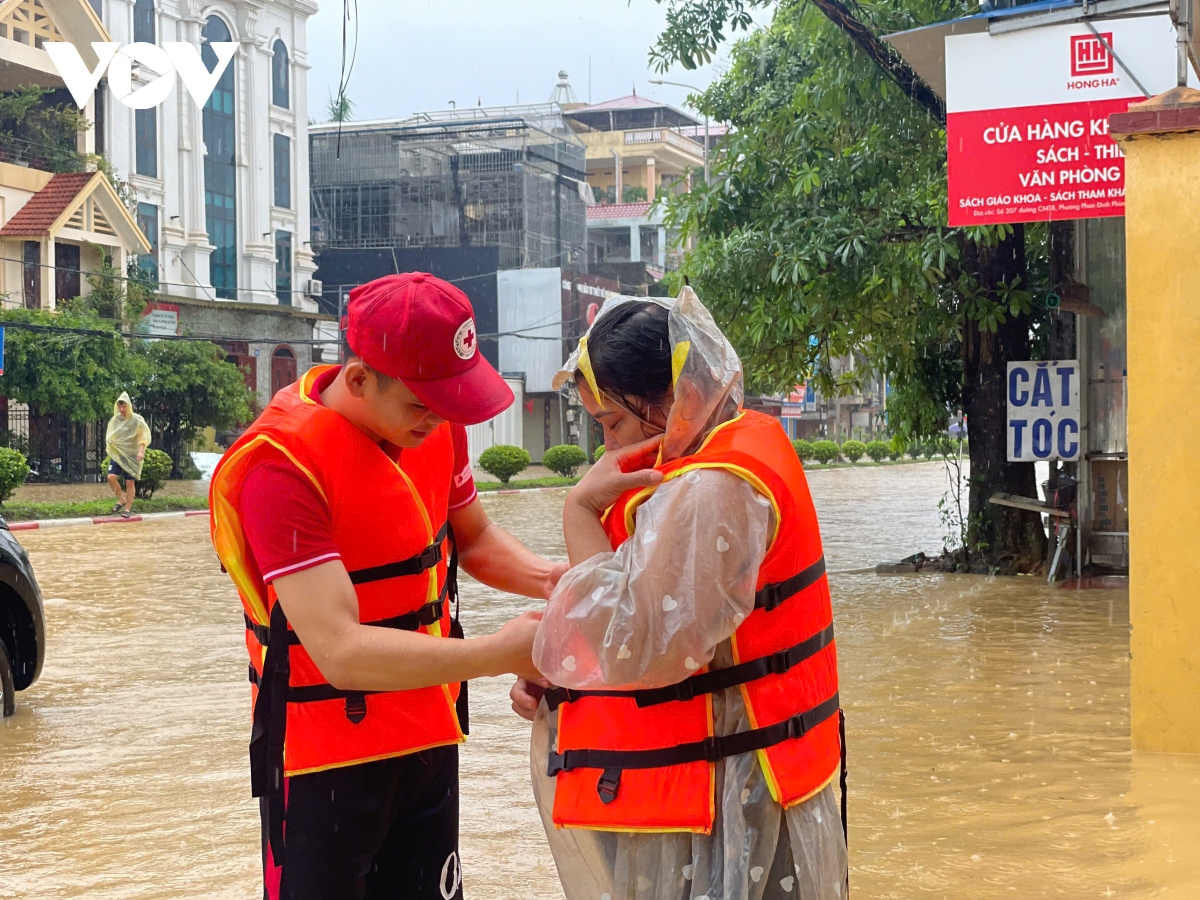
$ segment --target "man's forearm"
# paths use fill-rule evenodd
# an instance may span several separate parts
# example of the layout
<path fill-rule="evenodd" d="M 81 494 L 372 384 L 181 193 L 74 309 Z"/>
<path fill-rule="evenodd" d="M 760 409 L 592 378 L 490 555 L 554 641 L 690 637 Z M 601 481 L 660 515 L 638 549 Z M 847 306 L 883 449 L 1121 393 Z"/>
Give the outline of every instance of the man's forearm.
<path fill-rule="evenodd" d="M 554 564 L 529 550 L 513 535 L 496 525 L 490 523 L 460 554 L 460 564 L 475 579 L 495 589 L 544 600 L 547 581 Z"/>
<path fill-rule="evenodd" d="M 319 668 L 333 687 L 343 690 L 378 691 L 408 690 L 463 681 L 479 677 L 500 675 L 505 673 L 494 634 L 466 640 L 450 640 L 425 634 L 356 624 L 328 648 L 327 656 L 319 662 Z"/>

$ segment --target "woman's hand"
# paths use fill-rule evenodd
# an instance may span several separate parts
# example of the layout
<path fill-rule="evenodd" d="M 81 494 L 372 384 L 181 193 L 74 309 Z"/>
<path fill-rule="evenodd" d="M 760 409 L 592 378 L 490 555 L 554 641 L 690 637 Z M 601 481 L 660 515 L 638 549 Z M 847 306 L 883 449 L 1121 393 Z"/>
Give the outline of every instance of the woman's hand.
<path fill-rule="evenodd" d="M 524 678 L 519 678 L 510 691 L 510 697 L 513 711 L 526 720 L 531 721 L 535 718 L 538 705 L 549 683 L 543 680 L 531 681 Z"/>
<path fill-rule="evenodd" d="M 662 473 L 653 468 L 657 449 L 663 438 L 660 434 L 648 440 L 606 453 L 592 467 L 571 491 L 566 501 L 599 517 L 625 492 L 632 489 L 656 485 L 664 479 Z"/>

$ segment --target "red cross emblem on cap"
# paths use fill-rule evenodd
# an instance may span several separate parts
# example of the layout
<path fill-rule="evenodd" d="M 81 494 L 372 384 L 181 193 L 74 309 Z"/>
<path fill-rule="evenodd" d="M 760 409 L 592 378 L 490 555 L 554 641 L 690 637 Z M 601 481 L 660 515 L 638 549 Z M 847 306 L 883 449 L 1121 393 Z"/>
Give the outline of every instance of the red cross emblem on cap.
<path fill-rule="evenodd" d="M 458 329 L 454 338 L 454 349 L 456 354 L 464 360 L 472 358 L 476 351 L 476 334 L 473 318 L 468 318 Z"/>

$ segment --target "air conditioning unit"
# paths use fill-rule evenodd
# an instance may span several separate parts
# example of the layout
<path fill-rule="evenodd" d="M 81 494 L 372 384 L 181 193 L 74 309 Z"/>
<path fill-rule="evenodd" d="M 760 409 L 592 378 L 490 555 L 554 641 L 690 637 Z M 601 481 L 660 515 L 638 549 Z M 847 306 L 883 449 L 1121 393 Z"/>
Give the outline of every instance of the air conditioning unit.
<path fill-rule="evenodd" d="M 306 294 L 311 297 L 321 297 L 323 294 L 323 282 L 315 279 L 309 279 L 307 283 Z"/>

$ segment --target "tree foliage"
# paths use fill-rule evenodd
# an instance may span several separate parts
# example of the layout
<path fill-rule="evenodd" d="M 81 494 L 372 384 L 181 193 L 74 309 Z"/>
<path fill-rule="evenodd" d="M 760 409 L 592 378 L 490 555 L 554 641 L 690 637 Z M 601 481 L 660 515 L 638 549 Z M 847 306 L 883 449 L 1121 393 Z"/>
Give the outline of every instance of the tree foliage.
<path fill-rule="evenodd" d="M 1046 267 L 1026 264 L 1027 247 L 1044 248 L 1044 231 L 1008 226 L 961 229 L 947 227 L 945 116 L 939 100 L 878 36 L 955 17 L 966 9 L 953 0 L 865 0 L 847 7 L 838 0 L 781 0 L 770 25 L 751 34 L 733 47 L 729 70 L 697 102 L 710 117 L 733 125 L 712 165 L 711 183 L 667 200 L 667 219 L 695 244 L 681 271 L 696 286 L 742 355 L 750 390 L 775 392 L 810 378 L 826 396 L 855 392 L 871 373 L 886 373 L 892 385 L 888 422 L 903 442 L 944 432 L 948 411 L 962 408 L 990 437 L 1004 414 L 991 369 L 1003 368 L 1005 353 L 1029 354 L 1031 298 Z M 668 26 L 651 54 L 654 64 L 705 62 L 726 31 L 746 27 L 760 0 L 670 0 Z M 1025 475 L 1011 469 L 1001 453 L 981 456 L 978 477 L 972 477 L 972 515 L 982 522 L 993 490 L 1025 493 Z M 869 367 L 835 373 L 834 361 L 855 354 L 869 360 Z M 1031 536 L 1022 554 L 1037 559 L 1036 536 Z M 998 534 L 988 538 L 995 548 L 1005 539 Z"/>
<path fill-rule="evenodd" d="M 7 398 L 28 404 L 39 412 L 64 414 L 77 423 L 110 418 L 114 400 L 127 383 L 132 373 L 127 347 L 110 320 L 103 319 L 90 309 L 69 306 L 56 313 L 39 310 L 14 309 L 0 313 L 0 324 L 17 323 L 100 332 L 96 334 L 61 333 L 29 330 L 13 327 L 6 328 L 4 375 L 0 377 L 0 392 Z"/>
<path fill-rule="evenodd" d="M 225 429 L 250 420 L 252 394 L 246 386 L 243 374 L 236 366 L 226 361 L 222 350 L 213 343 L 198 341 L 135 341 L 131 347 L 133 378 L 130 386 L 136 407 L 151 425 L 155 441 L 171 456 L 177 470 L 183 468 L 183 452 L 201 428 Z"/>

